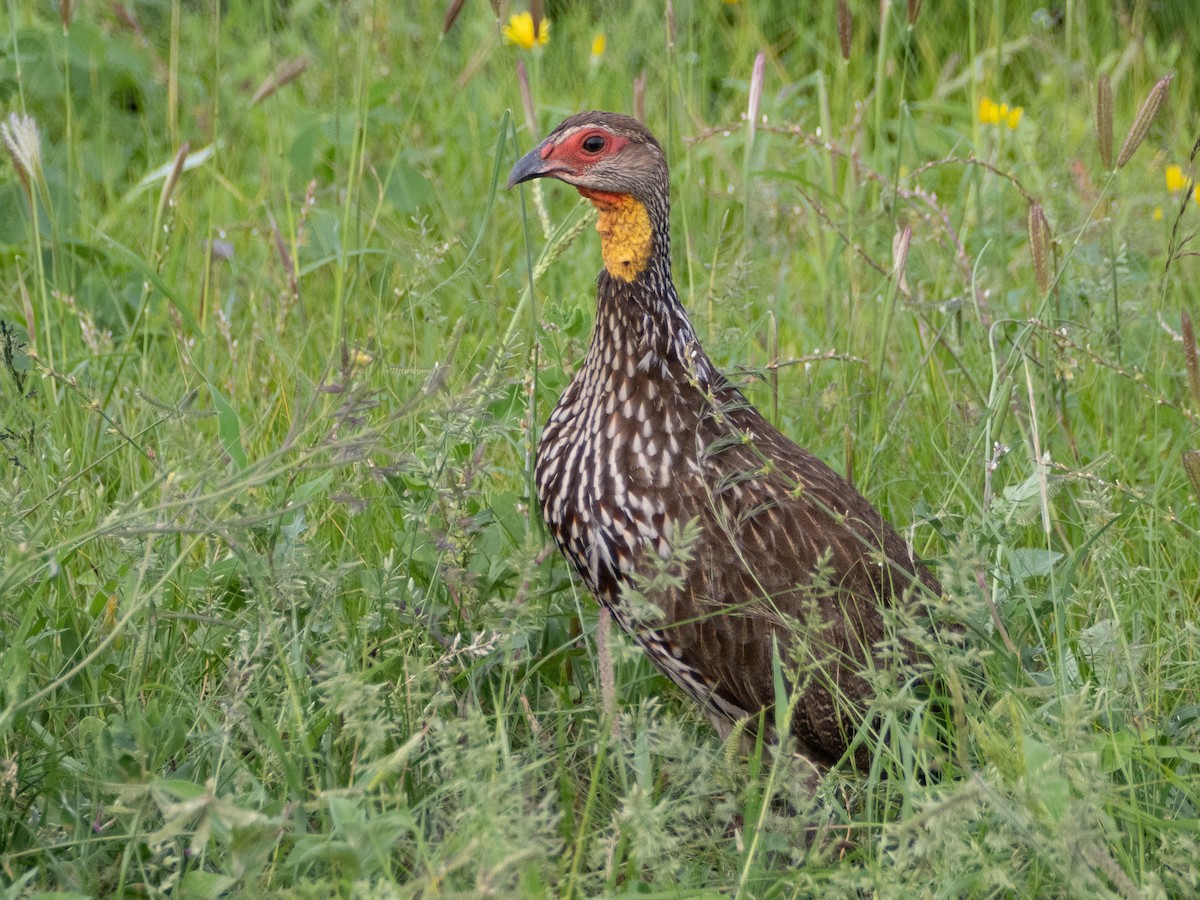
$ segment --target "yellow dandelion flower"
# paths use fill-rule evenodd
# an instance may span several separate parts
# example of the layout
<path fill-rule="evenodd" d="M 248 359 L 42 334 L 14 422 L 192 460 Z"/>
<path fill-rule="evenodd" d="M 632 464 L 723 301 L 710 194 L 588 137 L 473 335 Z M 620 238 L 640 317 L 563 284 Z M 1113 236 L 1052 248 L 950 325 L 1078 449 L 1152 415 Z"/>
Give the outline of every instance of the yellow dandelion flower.
<path fill-rule="evenodd" d="M 528 50 L 540 45 L 544 45 L 548 42 L 550 23 L 548 19 L 542 18 L 535 33 L 533 18 L 530 12 L 522 12 L 511 16 L 508 23 L 502 30 L 503 37 L 507 42 Z"/>
<path fill-rule="evenodd" d="M 1187 180 L 1180 165 L 1172 165 L 1167 167 L 1165 175 L 1167 190 L 1172 193 L 1178 192 L 1186 187 Z"/>
<path fill-rule="evenodd" d="M 1161 206 L 1155 206 L 1152 215 L 1154 221 L 1162 221 L 1163 217 L 1163 210 Z"/>
<path fill-rule="evenodd" d="M 598 59 L 604 54 L 606 47 L 606 36 L 602 33 L 598 33 L 594 38 L 591 49 L 591 55 L 593 59 Z"/>
<path fill-rule="evenodd" d="M 1008 110 L 1005 116 L 1005 121 L 1007 126 L 1011 131 L 1016 129 L 1023 115 L 1023 107 L 1017 106 Z"/>
<path fill-rule="evenodd" d="M 1200 205 L 1200 184 L 1197 184 L 1193 192 L 1193 197 L 1196 203 Z"/>
<path fill-rule="evenodd" d="M 1000 110 L 998 105 L 988 97 L 985 96 L 980 99 L 978 114 L 979 121 L 983 124 L 995 124 L 999 122 L 1000 118 Z"/>

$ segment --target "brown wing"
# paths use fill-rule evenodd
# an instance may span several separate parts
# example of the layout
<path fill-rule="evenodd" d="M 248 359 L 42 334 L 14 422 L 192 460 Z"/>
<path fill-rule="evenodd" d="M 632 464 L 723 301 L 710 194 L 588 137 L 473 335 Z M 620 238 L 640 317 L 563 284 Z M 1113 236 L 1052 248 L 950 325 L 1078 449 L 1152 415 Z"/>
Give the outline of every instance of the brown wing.
<path fill-rule="evenodd" d="M 797 671 L 791 688 L 803 694 L 795 708 L 792 730 L 804 752 L 818 761 L 832 763 L 841 757 L 871 695 L 871 686 L 861 673 L 877 661 L 876 647 L 885 637 L 883 608 L 908 595 L 940 596 L 941 587 L 931 573 L 912 558 L 907 543 L 851 485 L 821 461 L 783 436 L 750 408 L 734 409 L 719 429 L 731 438 L 708 438 L 704 479 L 712 487 L 684 584 L 659 598 L 680 662 L 705 676 L 710 711 L 735 718 L 775 704 L 772 647 L 775 641 L 788 671 Z"/>

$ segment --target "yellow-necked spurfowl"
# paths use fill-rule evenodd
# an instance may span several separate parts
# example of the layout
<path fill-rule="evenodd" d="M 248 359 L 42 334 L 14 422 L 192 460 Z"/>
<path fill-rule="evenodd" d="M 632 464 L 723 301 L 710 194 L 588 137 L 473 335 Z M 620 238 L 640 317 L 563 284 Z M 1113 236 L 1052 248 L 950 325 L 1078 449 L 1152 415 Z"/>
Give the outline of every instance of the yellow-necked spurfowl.
<path fill-rule="evenodd" d="M 873 694 L 865 669 L 884 663 L 885 609 L 903 602 L 926 602 L 941 595 L 941 585 L 890 524 L 843 477 L 774 428 L 717 369 L 701 346 L 673 284 L 670 259 L 668 170 L 661 145 L 636 119 L 613 113 L 588 111 L 568 118 L 512 169 L 507 186 L 546 176 L 576 187 L 597 209 L 604 267 L 598 277 L 597 314 L 589 352 L 546 424 L 536 455 L 536 488 L 544 518 L 554 540 L 590 589 L 665 674 L 700 704 L 720 732 L 776 703 L 774 653 L 789 677 L 788 689 L 801 692 L 791 727 L 800 752 L 823 768 L 843 758 Z M 909 643 L 894 643 L 888 660 L 915 661 L 919 654 Z M 867 758 L 862 747 L 853 755 L 860 766 Z"/>

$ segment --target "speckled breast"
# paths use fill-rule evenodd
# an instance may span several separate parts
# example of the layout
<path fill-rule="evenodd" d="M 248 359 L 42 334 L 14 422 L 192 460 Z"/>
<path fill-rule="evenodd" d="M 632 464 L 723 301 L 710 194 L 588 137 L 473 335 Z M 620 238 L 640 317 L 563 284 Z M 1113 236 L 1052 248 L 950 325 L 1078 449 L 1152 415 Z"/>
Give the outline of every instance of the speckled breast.
<path fill-rule="evenodd" d="M 543 516 L 556 541 L 598 598 L 612 605 L 622 576 L 632 572 L 644 552 L 653 552 L 665 560 L 670 554 L 673 527 L 696 513 L 679 507 L 679 480 L 700 473 L 696 462 L 695 427 L 671 382 L 663 380 L 656 372 L 640 371 L 633 356 L 628 364 L 599 353 L 578 373 L 549 418 L 537 454 L 536 485 Z"/>

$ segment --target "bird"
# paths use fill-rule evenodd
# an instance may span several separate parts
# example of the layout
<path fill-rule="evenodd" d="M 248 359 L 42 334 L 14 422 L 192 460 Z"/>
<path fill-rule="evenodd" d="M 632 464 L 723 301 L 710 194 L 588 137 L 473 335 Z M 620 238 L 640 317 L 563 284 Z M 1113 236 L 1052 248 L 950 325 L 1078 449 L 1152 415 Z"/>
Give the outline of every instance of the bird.
<path fill-rule="evenodd" d="M 917 665 L 925 657 L 908 638 L 889 638 L 886 609 L 934 602 L 943 595 L 940 582 L 884 517 L 845 478 L 771 425 L 705 352 L 671 278 L 669 172 L 662 145 L 637 119 L 611 112 L 589 111 L 570 116 L 513 166 L 506 187 L 548 177 L 572 186 L 596 208 L 603 266 L 597 277 L 597 310 L 589 349 L 544 426 L 536 451 L 535 486 L 542 517 L 554 542 L 595 597 L 664 674 L 699 705 L 720 735 L 766 733 L 767 739 L 794 738 L 793 750 L 823 772 L 846 761 L 860 770 L 869 763 L 868 746 L 856 737 L 868 715 L 873 691 L 867 668 Z M 774 735 L 781 672 L 793 706 L 789 735 Z"/>

